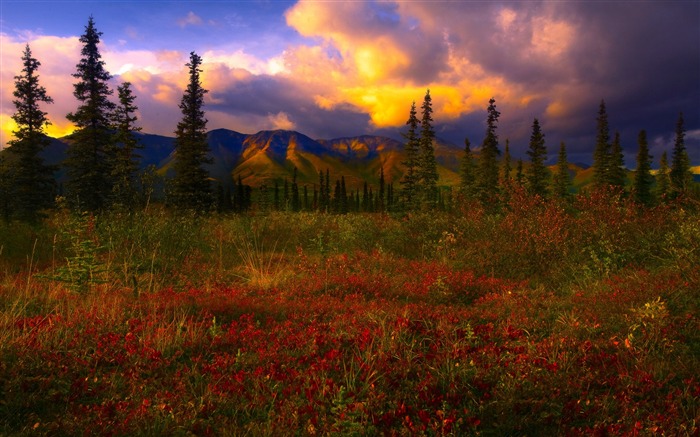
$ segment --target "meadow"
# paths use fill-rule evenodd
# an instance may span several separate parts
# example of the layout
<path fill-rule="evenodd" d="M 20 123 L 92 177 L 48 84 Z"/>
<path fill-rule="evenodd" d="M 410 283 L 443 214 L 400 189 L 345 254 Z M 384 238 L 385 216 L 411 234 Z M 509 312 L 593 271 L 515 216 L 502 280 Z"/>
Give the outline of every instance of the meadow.
<path fill-rule="evenodd" d="M 154 208 L 146 212 L 75 215 L 60 209 L 40 226 L 0 223 L 0 435 L 582 435 L 698 435 L 700 427 L 700 213 L 697 204 L 676 202 L 645 209 L 609 195 L 579 195 L 571 205 L 515 194 L 497 211 L 466 203 L 449 212 L 344 215 L 280 212 L 200 217 Z"/>

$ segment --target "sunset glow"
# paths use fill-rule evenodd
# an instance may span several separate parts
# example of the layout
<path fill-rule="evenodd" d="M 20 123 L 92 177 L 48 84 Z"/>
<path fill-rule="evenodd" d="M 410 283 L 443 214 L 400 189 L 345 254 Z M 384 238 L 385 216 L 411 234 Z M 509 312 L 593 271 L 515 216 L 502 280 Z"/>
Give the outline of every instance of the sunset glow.
<path fill-rule="evenodd" d="M 638 130 L 643 128 L 667 147 L 678 111 L 683 111 L 690 130 L 700 128 L 700 91 L 699 4 L 686 2 L 640 3 L 633 8 L 616 3 L 588 4 L 564 2 L 527 2 L 514 4 L 442 2 L 301 2 L 103 2 L 91 4 L 97 28 L 103 33 L 101 52 L 115 87 L 122 81 L 131 81 L 136 92 L 144 132 L 171 135 L 178 118 L 178 106 L 186 81 L 185 63 L 191 50 L 203 56 L 203 80 L 208 92 L 206 108 L 211 129 L 222 127 L 247 133 L 278 127 L 294 128 L 316 138 L 372 133 L 399 138 L 412 101 L 420 101 L 428 88 L 434 99 L 436 125 L 446 140 L 460 144 L 466 135 L 478 141 L 483 135 L 483 119 L 488 100 L 494 96 L 502 113 L 501 136 L 510 138 L 515 155 L 523 153 L 527 139 L 523 128 L 538 116 L 549 140 L 568 142 L 572 155 L 589 156 L 596 108 L 601 99 L 607 100 L 614 130 L 619 130 L 630 155 Z M 38 73 L 56 104 L 45 107 L 53 124 L 47 133 L 59 136 L 71 132 L 64 115 L 76 109 L 71 76 L 79 59 L 79 37 L 90 13 L 75 3 L 57 2 L 35 9 L 32 1 L 6 2 L 2 8 L 1 145 L 10 140 L 13 78 L 20 70 L 21 51 L 28 42 L 42 65 Z M 692 160 L 700 160 L 700 152 L 689 148 Z M 672 30 L 675 39 L 661 38 Z"/>

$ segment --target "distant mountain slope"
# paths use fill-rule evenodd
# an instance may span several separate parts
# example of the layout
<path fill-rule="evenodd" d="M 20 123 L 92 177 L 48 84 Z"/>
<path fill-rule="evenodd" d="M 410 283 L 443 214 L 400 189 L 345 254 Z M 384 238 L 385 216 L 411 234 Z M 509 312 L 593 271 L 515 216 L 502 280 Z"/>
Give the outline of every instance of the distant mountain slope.
<path fill-rule="evenodd" d="M 217 129 L 209 132 L 207 136 L 213 161 L 208 167 L 211 177 L 226 186 L 231 184 L 240 177 L 247 184 L 254 186 L 273 185 L 275 180 L 282 184 L 285 178 L 291 181 L 293 170 L 297 168 L 297 179 L 300 184 L 317 184 L 319 171 L 329 170 L 332 182 L 344 175 L 349 190 L 360 188 L 365 181 L 372 185 L 378 185 L 380 171 L 383 167 L 386 181 L 398 184 L 404 172 L 404 144 L 388 137 L 367 135 L 330 139 L 313 139 L 299 132 L 283 130 L 261 131 L 254 134 L 245 134 L 225 129 Z M 137 137 L 143 146 L 139 151 L 142 167 L 155 166 L 161 174 L 170 175 L 175 152 L 175 138 L 138 132 Z M 438 139 L 435 143 L 435 149 L 440 185 L 454 186 L 459 183 L 459 168 L 464 149 L 453 144 Z M 43 153 L 44 158 L 48 164 L 58 164 L 63 161 L 71 136 L 53 140 Z M 592 179 L 592 169 L 581 165 L 569 164 L 575 187 L 586 186 Z M 61 180 L 64 176 L 64 171 L 60 170 L 57 175 Z"/>

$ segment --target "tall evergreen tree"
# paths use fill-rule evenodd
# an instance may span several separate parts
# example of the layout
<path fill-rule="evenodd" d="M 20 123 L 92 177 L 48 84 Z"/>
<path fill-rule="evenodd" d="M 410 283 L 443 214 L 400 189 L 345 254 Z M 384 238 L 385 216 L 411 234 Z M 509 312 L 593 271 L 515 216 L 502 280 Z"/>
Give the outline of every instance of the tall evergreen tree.
<path fill-rule="evenodd" d="M 571 196 L 570 192 L 572 184 L 571 176 L 570 176 L 565 143 L 562 141 L 560 144 L 556 171 L 553 177 L 553 186 L 554 196 L 560 199 L 565 200 L 569 199 Z"/>
<path fill-rule="evenodd" d="M 661 156 L 660 161 L 660 167 L 657 173 L 656 179 L 657 183 L 657 194 L 659 199 L 663 200 L 667 199 L 671 192 L 671 188 L 670 169 L 668 164 L 668 160 L 666 151 L 664 151 Z"/>
<path fill-rule="evenodd" d="M 333 210 L 336 214 L 340 212 L 341 204 L 341 185 L 340 180 L 336 179 L 335 189 L 334 193 L 333 202 Z"/>
<path fill-rule="evenodd" d="M 482 201 L 489 202 L 493 200 L 498 193 L 499 170 L 498 165 L 498 157 L 500 153 L 498 146 L 497 124 L 500 113 L 496 108 L 495 99 L 491 97 L 487 111 L 487 126 L 486 135 L 482 143 L 477 174 L 476 182 L 478 194 Z"/>
<path fill-rule="evenodd" d="M 291 188 L 292 192 L 291 205 L 291 209 L 296 212 L 300 210 L 300 201 L 299 190 L 297 182 L 297 169 L 295 165 L 293 172 L 293 176 Z"/>
<path fill-rule="evenodd" d="M 5 184 L 6 219 L 10 216 L 9 205 L 13 205 L 14 214 L 21 220 L 35 223 L 42 215 L 42 211 L 52 205 L 54 187 L 53 168 L 46 165 L 40 153 L 50 142 L 44 131 L 45 127 L 50 124 L 46 113 L 39 107 L 39 103 L 53 103 L 52 98 L 48 96 L 45 88 L 39 84 L 39 77 L 36 73 L 41 63 L 32 56 L 29 45 L 26 45 L 22 58 L 23 64 L 22 74 L 15 76 L 14 106 L 16 110 L 12 118 L 18 127 L 13 132 L 15 139 L 9 142 L 8 152 L 12 155 L 0 177 L 4 179 Z"/>
<path fill-rule="evenodd" d="M 290 193 L 288 181 L 286 177 L 285 176 L 283 195 L 284 193 L 283 202 L 283 209 L 285 210 L 289 210 L 291 204 L 290 197 Z"/>
<path fill-rule="evenodd" d="M 619 132 L 616 132 L 611 146 L 609 172 L 609 176 L 608 176 L 610 185 L 620 192 L 624 190 L 627 178 L 624 161 L 624 156 L 621 144 Z"/>
<path fill-rule="evenodd" d="M 190 60 L 186 65 L 189 69 L 189 81 L 179 106 L 182 113 L 182 120 L 177 124 L 175 143 L 176 149 L 174 167 L 175 175 L 173 179 L 173 201 L 177 208 L 201 212 L 208 210 L 212 203 L 212 195 L 208 172 L 204 165 L 212 162 L 209 152 L 206 129 L 207 121 L 203 112 L 204 96 L 208 91 L 203 88 L 200 77 L 202 60 L 195 52 L 190 52 Z"/>
<path fill-rule="evenodd" d="M 348 210 L 348 202 L 347 191 L 344 176 L 341 176 L 340 189 L 340 195 L 339 212 L 342 214 L 347 214 Z"/>
<path fill-rule="evenodd" d="M 79 80 L 74 86 L 74 95 L 81 104 L 74 113 L 69 113 L 67 117 L 77 128 L 72 137 L 64 164 L 67 169 L 66 193 L 72 205 L 79 210 L 95 211 L 106 207 L 112 190 L 112 175 L 113 157 L 108 154 L 113 150 L 112 115 L 115 105 L 108 99 L 112 92 L 108 85 L 111 75 L 107 72 L 98 47 L 102 33 L 96 30 L 93 18 L 91 16 L 80 40 L 83 45 L 81 52 L 82 58 L 77 65 L 77 71 L 73 76 Z"/>
<path fill-rule="evenodd" d="M 325 184 L 325 193 L 326 203 L 326 211 L 329 211 L 331 206 L 331 199 L 330 192 L 331 194 L 330 183 L 330 177 L 329 170 L 327 167 L 326 171 Z"/>
<path fill-rule="evenodd" d="M 651 174 L 651 157 L 649 154 L 646 132 L 647 131 L 643 130 L 639 132 L 638 143 L 639 147 L 637 157 L 637 167 L 635 172 L 633 190 L 635 201 L 643 205 L 649 205 L 652 201 L 651 187 L 653 183 L 653 178 Z"/>
<path fill-rule="evenodd" d="M 418 173 L 418 177 L 423 204 L 430 208 L 435 208 L 437 201 L 437 183 L 438 179 L 437 164 L 435 157 L 434 148 L 435 132 L 432 124 L 433 120 L 432 115 L 432 101 L 429 90 L 427 90 L 422 106 L 420 145 L 420 155 Z"/>
<path fill-rule="evenodd" d="M 362 210 L 367 213 L 370 209 L 369 202 L 369 194 L 368 185 L 366 181 L 364 181 L 363 189 L 362 204 Z"/>
<path fill-rule="evenodd" d="M 671 189 L 673 195 L 675 196 L 688 190 L 692 182 L 692 174 L 690 168 L 690 162 L 685 145 L 685 132 L 683 116 L 681 111 L 676 126 L 675 138 L 670 171 Z"/>
<path fill-rule="evenodd" d="M 509 146 L 509 139 L 506 139 L 502 164 L 502 169 L 501 184 L 506 192 L 510 190 L 512 183 L 512 174 L 511 176 L 512 168 L 512 159 Z"/>
<path fill-rule="evenodd" d="M 3 153 L 0 153 L 0 216 L 5 222 L 9 222 L 14 211 L 13 209 L 14 197 L 12 194 L 13 185 L 11 180 L 14 176 L 11 171 L 12 167 L 7 161 L 7 155 Z"/>
<path fill-rule="evenodd" d="M 325 190 L 324 175 L 322 170 L 319 170 L 319 186 L 320 188 L 318 198 L 319 198 L 318 203 L 318 209 L 321 211 L 326 211 L 327 200 L 326 199 L 325 194 Z"/>
<path fill-rule="evenodd" d="M 527 188 L 530 194 L 546 197 L 548 193 L 548 185 L 549 171 L 545 165 L 545 161 L 547 153 L 544 136 L 537 118 L 535 118 L 532 127 L 532 132 L 528 149 L 527 154 L 530 158 L 531 165 L 528 167 L 526 176 L 528 184 Z"/>
<path fill-rule="evenodd" d="M 522 159 L 519 159 L 517 163 L 515 181 L 518 186 L 519 187 L 523 187 L 524 183 L 524 178 L 523 163 Z"/>
<path fill-rule="evenodd" d="M 420 143 L 418 137 L 418 127 L 419 121 L 417 117 L 415 100 L 411 106 L 409 117 L 406 123 L 409 127 L 407 132 L 403 136 L 406 141 L 404 147 L 405 159 L 402 163 L 406 169 L 400 182 L 402 185 L 402 195 L 409 210 L 413 208 L 416 196 L 418 181 L 418 168 L 420 147 Z"/>
<path fill-rule="evenodd" d="M 473 198 L 475 193 L 475 185 L 474 164 L 470 147 L 471 145 L 469 139 L 465 137 L 465 149 L 460 164 L 460 190 L 463 196 L 467 198 Z"/>
<path fill-rule="evenodd" d="M 385 179 L 384 175 L 383 164 L 380 168 L 379 191 L 377 201 L 376 211 L 381 212 L 385 212 L 385 189 L 386 191 L 385 183 Z"/>
<path fill-rule="evenodd" d="M 138 155 L 136 150 L 142 148 L 134 133 L 142 130 L 134 124 L 138 119 L 135 113 L 138 109 L 134 103 L 136 96 L 132 93 L 130 82 L 126 82 L 118 87 L 119 103 L 114 112 L 114 124 L 116 129 L 115 140 L 114 165 L 112 169 L 112 178 L 114 182 L 112 193 L 112 203 L 117 206 L 132 210 L 137 202 L 138 189 L 136 183 L 136 178 L 139 170 Z"/>
<path fill-rule="evenodd" d="M 597 129 L 596 142 L 593 159 L 593 182 L 595 187 L 606 187 L 610 185 L 610 160 L 611 150 L 608 119 L 604 100 L 601 100 L 597 120 Z"/>

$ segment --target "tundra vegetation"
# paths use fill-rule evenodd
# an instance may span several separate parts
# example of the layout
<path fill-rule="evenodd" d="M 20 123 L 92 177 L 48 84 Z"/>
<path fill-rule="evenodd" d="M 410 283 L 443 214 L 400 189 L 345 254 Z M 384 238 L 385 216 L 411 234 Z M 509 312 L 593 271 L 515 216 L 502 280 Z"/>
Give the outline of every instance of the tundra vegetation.
<path fill-rule="evenodd" d="M 495 99 L 489 101 L 485 136 L 477 153 L 466 138 L 458 187 L 441 187 L 436 169 L 430 93 L 426 93 L 419 120 L 414 102 L 409 113 L 403 176 L 394 188 L 381 169 L 379 186 L 348 193 L 343 175 L 338 175 L 333 193 L 330 171 L 318 169 L 318 189 L 300 191 L 295 169 L 291 184 L 254 194 L 239 178 L 232 193 L 212 189 L 204 167 L 207 157 L 199 55 L 190 55 L 190 82 L 180 105 L 184 117 L 177 126 L 176 177 L 163 202 L 153 202 L 148 172 L 139 174 L 135 96 L 127 82 L 118 88 L 119 103 L 109 104 L 108 74 L 97 50 L 100 34 L 89 19 L 74 94 L 81 104 L 71 117 L 79 128 L 68 155 L 66 197 L 58 196 L 39 153 L 49 144 L 42 132 L 48 120 L 37 104 L 52 102 L 38 82 L 38 62 L 26 47 L 23 72 L 16 77 L 17 137 L 0 161 L 0 435 L 697 435 L 700 431 L 700 206 L 684 142 L 683 116 L 679 115 L 671 163 L 652 176 L 646 131 L 640 131 L 636 173 L 630 178 L 622 166 L 619 135 L 611 143 L 604 101 L 600 105 L 590 187 L 574 190 L 562 141 L 554 173 L 544 165 L 545 135 L 538 119 L 534 119 L 527 166 L 519 159 L 514 174 L 509 140 L 500 160 Z"/>

